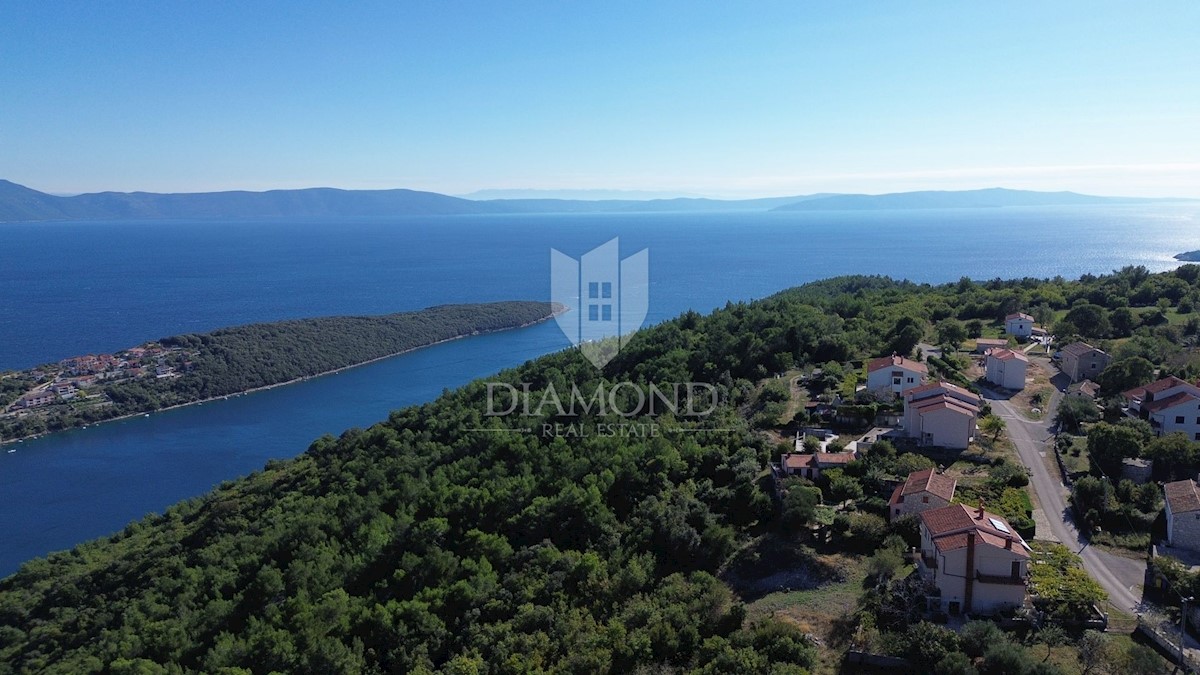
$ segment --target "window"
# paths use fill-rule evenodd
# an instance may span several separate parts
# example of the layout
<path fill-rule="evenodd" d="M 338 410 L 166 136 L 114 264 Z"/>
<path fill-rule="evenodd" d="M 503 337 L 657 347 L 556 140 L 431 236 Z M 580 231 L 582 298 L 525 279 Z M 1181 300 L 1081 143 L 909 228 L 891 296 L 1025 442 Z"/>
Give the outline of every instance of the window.
<path fill-rule="evenodd" d="M 1184 424 L 1185 418 L 1185 417 L 1181 415 L 1182 416 L 1176 416 L 1175 419 L 1175 423 L 1178 424 Z"/>
<path fill-rule="evenodd" d="M 1020 578 L 1021 574 L 1021 563 L 1018 561 L 1013 561 L 1011 564 L 1011 576 Z"/>
<path fill-rule="evenodd" d="M 594 303 L 588 305 L 588 322 L 612 321 L 612 303 Z M 613 282 L 588 282 L 587 287 L 588 298 L 592 300 L 611 299 L 613 292 Z"/>
<path fill-rule="evenodd" d="M 929 503 L 929 497 L 927 496 L 923 496 L 922 501 L 922 503 L 927 504 Z"/>
<path fill-rule="evenodd" d="M 914 383 L 914 378 L 912 377 L 908 377 L 907 380 L 908 383 Z"/>
<path fill-rule="evenodd" d="M 1194 440 L 1200 441 L 1200 432 L 1196 432 L 1194 436 Z"/>
<path fill-rule="evenodd" d="M 901 378 L 893 378 L 893 384 L 897 385 L 901 384 Z"/>

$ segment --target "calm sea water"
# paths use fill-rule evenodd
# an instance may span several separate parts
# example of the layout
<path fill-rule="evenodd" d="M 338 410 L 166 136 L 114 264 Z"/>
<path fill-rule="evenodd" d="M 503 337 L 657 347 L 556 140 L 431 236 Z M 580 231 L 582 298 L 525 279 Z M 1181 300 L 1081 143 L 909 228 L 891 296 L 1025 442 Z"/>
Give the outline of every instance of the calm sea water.
<path fill-rule="evenodd" d="M 1200 248 L 1200 205 L 1173 205 L 884 212 L 470 216 L 295 222 L 103 222 L 0 225 L 0 368 L 21 368 L 82 353 L 115 350 L 158 337 L 256 321 L 321 315 L 386 313 L 446 303 L 549 298 L 549 248 L 577 256 L 617 236 L 624 256 L 646 247 L 650 253 L 650 323 L 691 308 L 706 311 L 732 300 L 754 299 L 811 280 L 848 273 L 883 274 L 925 282 L 1100 273 L 1133 263 L 1161 271 L 1175 266 L 1174 253 Z M 317 436 L 379 421 L 392 409 L 430 399 L 444 390 L 567 345 L 554 323 L 533 328 L 456 341 L 339 374 L 273 390 L 20 443 L 15 453 L 0 452 L 0 575 L 12 572 L 24 560 L 118 530 L 131 520 L 261 467 L 266 460 L 299 454 Z"/>

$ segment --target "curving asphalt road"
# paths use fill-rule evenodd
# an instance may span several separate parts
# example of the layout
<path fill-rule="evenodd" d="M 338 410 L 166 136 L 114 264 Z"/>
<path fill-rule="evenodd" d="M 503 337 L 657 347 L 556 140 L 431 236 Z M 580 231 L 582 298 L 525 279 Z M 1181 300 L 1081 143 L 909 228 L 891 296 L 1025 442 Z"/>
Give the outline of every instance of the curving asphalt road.
<path fill-rule="evenodd" d="M 1042 422 L 1029 420 L 1020 413 L 1017 408 L 994 392 L 985 390 L 982 396 L 990 402 L 994 413 L 1006 420 L 1007 431 L 1017 450 L 1021 461 L 1031 470 L 1030 483 L 1051 527 L 1051 535 L 1080 554 L 1085 570 L 1109 593 L 1109 602 L 1116 608 L 1128 613 L 1136 613 L 1142 603 L 1141 592 L 1146 566 L 1146 562 L 1115 555 L 1093 547 L 1075 526 L 1068 501 L 1068 490 L 1063 484 L 1057 470 L 1051 471 L 1044 459 L 1047 453 L 1053 453 L 1053 417 L 1063 394 L 1056 389 L 1047 406 L 1045 418 Z M 1057 369 L 1046 359 L 1030 358 L 1050 374 L 1057 374 Z"/>

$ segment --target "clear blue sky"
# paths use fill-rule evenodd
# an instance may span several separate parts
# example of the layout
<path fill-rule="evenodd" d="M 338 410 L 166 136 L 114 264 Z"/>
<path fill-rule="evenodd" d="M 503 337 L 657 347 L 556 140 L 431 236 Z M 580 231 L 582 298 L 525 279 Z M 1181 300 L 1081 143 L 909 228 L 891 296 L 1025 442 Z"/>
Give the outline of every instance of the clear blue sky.
<path fill-rule="evenodd" d="M 349 188 L 409 187 L 457 194 L 485 188 L 580 188 L 635 189 L 740 196 L 1001 186 L 1114 194 L 1200 197 L 1200 2 L 785 2 L 777 3 L 639 2 L 427 2 L 374 3 L 222 2 L 3 3 L 0 7 L 0 176 L 45 191 L 263 189 L 322 185 Z"/>

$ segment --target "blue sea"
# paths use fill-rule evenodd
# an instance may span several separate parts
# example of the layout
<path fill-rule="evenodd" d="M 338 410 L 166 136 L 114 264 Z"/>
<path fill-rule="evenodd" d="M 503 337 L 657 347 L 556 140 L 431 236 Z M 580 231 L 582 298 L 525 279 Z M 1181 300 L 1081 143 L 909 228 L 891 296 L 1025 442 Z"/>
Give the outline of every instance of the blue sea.
<path fill-rule="evenodd" d="M 1174 253 L 1200 248 L 1200 204 L 1173 204 L 920 211 L 454 216 L 292 221 L 85 222 L 0 224 L 0 370 L 22 368 L 79 354 L 112 351 L 166 336 L 252 322 L 324 315 L 381 314 L 449 303 L 548 298 L 550 249 L 577 256 L 618 236 L 623 257 L 648 248 L 650 264 L 650 324 L 690 309 L 707 311 L 733 300 L 751 300 L 809 281 L 841 274 L 882 274 L 923 282 L 1104 273 L 1126 265 L 1144 265 L 1155 272 L 1175 267 Z M 459 340 L 308 382 L 5 446 L 0 455 L 0 575 L 11 573 L 25 560 L 119 530 L 130 521 L 259 468 L 269 459 L 295 456 L 317 436 L 379 421 L 392 409 L 430 400 L 442 391 L 568 345 L 554 322 L 525 329 Z"/>

